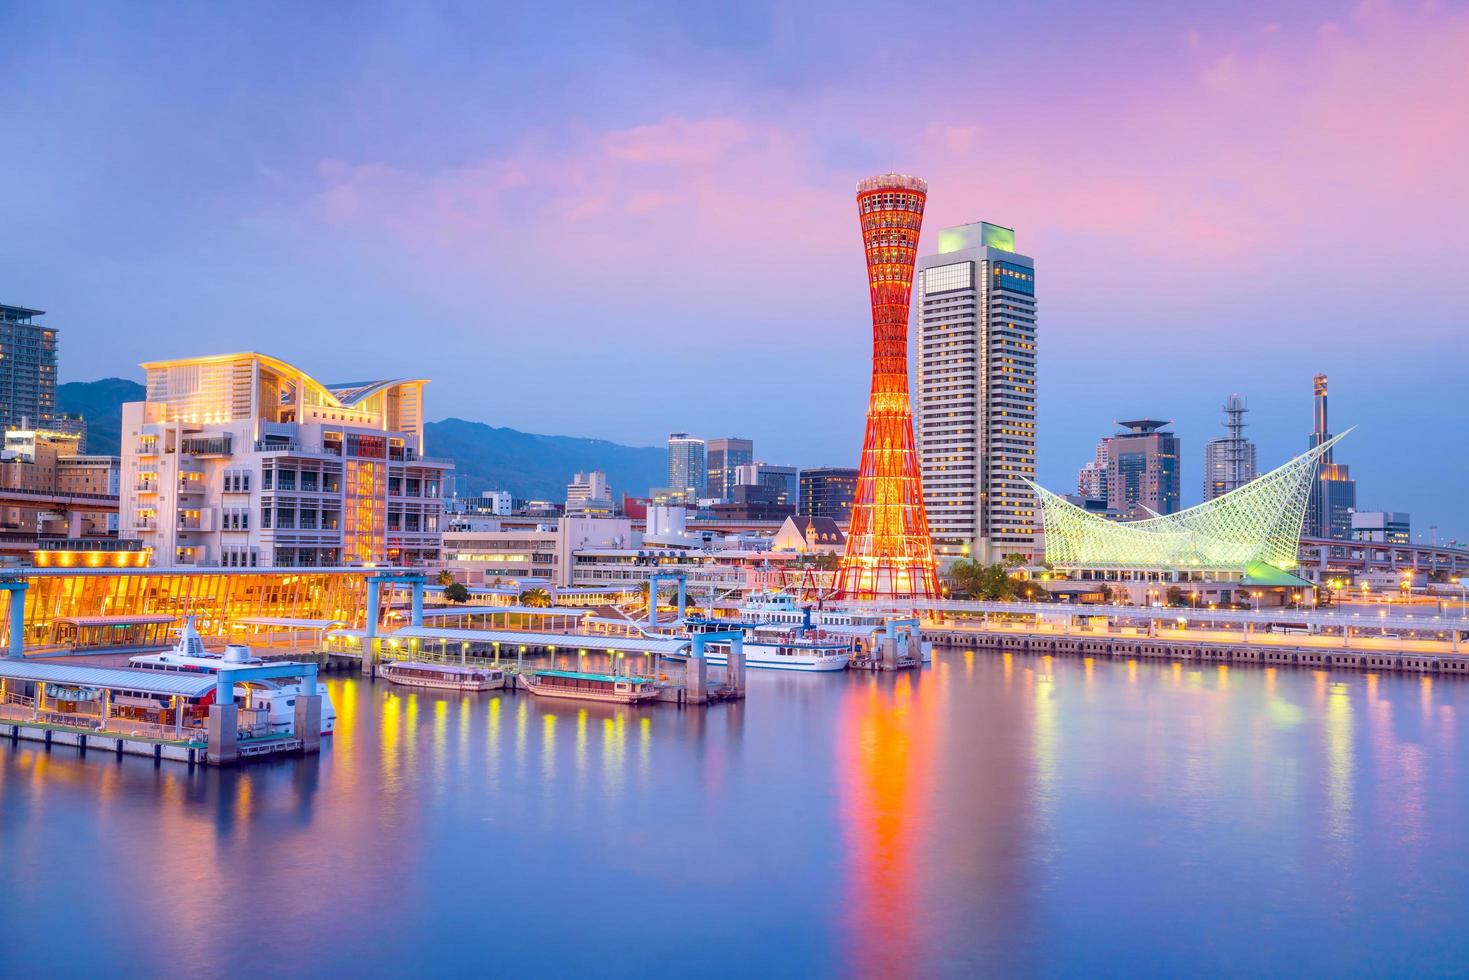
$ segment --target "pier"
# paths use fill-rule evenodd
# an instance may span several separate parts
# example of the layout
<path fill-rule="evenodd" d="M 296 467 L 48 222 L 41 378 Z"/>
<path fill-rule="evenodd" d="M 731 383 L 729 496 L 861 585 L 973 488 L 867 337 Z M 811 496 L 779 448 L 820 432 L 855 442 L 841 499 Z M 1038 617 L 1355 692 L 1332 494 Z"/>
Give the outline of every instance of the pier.
<path fill-rule="evenodd" d="M 1148 659 L 1385 671 L 1469 677 L 1469 655 L 1452 653 L 1421 653 L 1376 649 L 1350 649 L 1283 643 L 1249 645 L 1236 641 L 1203 640 L 1172 636 L 1079 635 L 1005 629 L 980 630 L 929 628 L 922 635 L 937 645 L 1015 652 L 1117 659 Z"/>
<path fill-rule="evenodd" d="M 72 745 L 84 752 L 92 749 L 214 766 L 232 765 L 244 759 L 287 753 L 316 753 L 320 749 L 321 698 L 315 695 L 296 694 L 294 721 L 291 732 L 273 732 L 267 709 L 235 703 L 235 685 L 288 678 L 301 680 L 303 691 L 317 689 L 315 664 L 287 663 L 238 668 L 217 675 L 0 660 L 0 737 L 13 742 L 24 739 L 55 745 Z"/>

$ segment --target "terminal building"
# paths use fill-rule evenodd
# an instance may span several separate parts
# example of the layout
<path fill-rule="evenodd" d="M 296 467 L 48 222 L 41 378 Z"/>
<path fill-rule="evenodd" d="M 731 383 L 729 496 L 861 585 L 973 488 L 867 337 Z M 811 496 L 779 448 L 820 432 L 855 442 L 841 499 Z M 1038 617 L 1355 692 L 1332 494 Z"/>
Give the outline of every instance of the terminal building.
<path fill-rule="evenodd" d="M 439 558 L 444 491 L 453 463 L 424 456 L 424 379 L 401 379 L 327 385 L 285 361 L 256 353 L 238 353 L 146 363 L 147 400 L 124 405 L 122 421 L 122 536 L 141 538 L 158 565 L 296 568 L 365 564 L 418 565 Z"/>

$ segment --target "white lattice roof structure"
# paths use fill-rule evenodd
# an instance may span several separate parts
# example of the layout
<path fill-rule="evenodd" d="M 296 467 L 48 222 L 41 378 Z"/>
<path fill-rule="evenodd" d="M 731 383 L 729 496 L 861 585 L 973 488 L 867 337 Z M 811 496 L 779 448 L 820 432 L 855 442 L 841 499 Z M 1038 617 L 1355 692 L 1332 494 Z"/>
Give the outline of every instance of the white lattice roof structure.
<path fill-rule="evenodd" d="M 1266 564 L 1279 571 L 1294 568 L 1307 503 L 1320 458 L 1351 430 L 1346 431 L 1308 452 L 1222 496 L 1179 512 L 1132 522 L 1115 522 L 1086 511 L 1031 482 L 1041 504 L 1047 561 L 1059 569 L 1103 568 L 1240 572 Z"/>

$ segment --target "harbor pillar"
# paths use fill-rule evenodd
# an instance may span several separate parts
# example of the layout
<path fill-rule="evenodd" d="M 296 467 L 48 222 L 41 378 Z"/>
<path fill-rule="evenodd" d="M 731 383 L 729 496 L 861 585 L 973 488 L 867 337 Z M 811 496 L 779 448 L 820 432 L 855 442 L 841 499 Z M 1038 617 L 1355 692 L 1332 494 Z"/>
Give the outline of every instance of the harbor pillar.
<path fill-rule="evenodd" d="M 922 661 L 922 655 L 921 640 L 917 631 L 913 630 L 908 633 L 906 646 L 907 648 L 907 656 L 911 658 L 915 663 L 921 665 Z"/>
<path fill-rule="evenodd" d="M 410 626 L 421 627 L 423 622 L 424 580 L 416 577 L 412 582 Z"/>
<path fill-rule="evenodd" d="M 702 703 L 707 699 L 708 671 L 707 661 L 701 649 L 695 654 L 691 654 L 686 663 L 685 687 L 688 703 Z"/>
<path fill-rule="evenodd" d="M 210 705 L 208 728 L 208 761 L 216 766 L 232 765 L 238 762 L 238 740 L 237 731 L 238 709 L 233 703 L 225 704 L 217 704 Z"/>
<path fill-rule="evenodd" d="M 298 695 L 295 699 L 295 707 L 294 724 L 296 736 L 301 739 L 304 753 L 320 753 L 322 701 L 321 695 L 312 695 Z"/>
<path fill-rule="evenodd" d="M 4 584 L 8 595 L 8 658 L 21 659 L 24 655 L 24 604 L 28 583 L 23 579 Z"/>
<path fill-rule="evenodd" d="M 743 637 L 731 639 L 727 662 L 727 685 L 740 694 L 744 694 L 746 681 L 746 656 L 743 650 Z"/>
<path fill-rule="evenodd" d="M 684 620 L 686 616 L 687 599 L 686 594 L 686 578 L 681 575 L 677 578 L 677 614 L 680 621 Z"/>
<path fill-rule="evenodd" d="M 84 514 L 80 511 L 71 509 L 68 513 L 68 537 L 73 538 L 80 538 L 83 534 L 83 522 Z"/>
<path fill-rule="evenodd" d="M 375 637 L 364 637 L 361 646 L 361 673 L 369 677 L 373 675 L 377 656 L 377 648 L 380 641 Z"/>
<path fill-rule="evenodd" d="M 100 717 L 99 730 L 105 730 L 110 719 L 111 699 L 111 689 L 103 688 L 100 704 Z M 3 682 L 0 682 L 0 694 L 3 694 Z"/>
<path fill-rule="evenodd" d="M 897 638 L 893 636 L 884 636 L 882 643 L 882 667 L 886 670 L 896 670 L 898 666 L 898 645 Z"/>

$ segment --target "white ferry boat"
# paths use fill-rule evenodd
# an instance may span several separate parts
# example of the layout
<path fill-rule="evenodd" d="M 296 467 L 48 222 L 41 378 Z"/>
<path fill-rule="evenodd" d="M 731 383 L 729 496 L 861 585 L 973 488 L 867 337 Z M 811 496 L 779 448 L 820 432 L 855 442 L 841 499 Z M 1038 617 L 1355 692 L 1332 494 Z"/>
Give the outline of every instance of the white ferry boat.
<path fill-rule="evenodd" d="M 598 701 L 625 704 L 649 703 L 658 697 L 658 690 L 651 678 L 561 670 L 542 670 L 522 675 L 519 682 L 534 696 L 561 699 Z"/>
<path fill-rule="evenodd" d="M 382 663 L 378 668 L 378 675 L 397 685 L 469 692 L 477 692 L 503 688 L 506 684 L 504 671 L 498 669 L 407 661 Z"/>
<path fill-rule="evenodd" d="M 736 629 L 744 631 L 743 651 L 748 669 L 775 669 L 814 672 L 839 671 L 845 669 L 853 656 L 862 653 L 861 639 L 855 636 L 830 634 L 825 631 L 803 627 L 793 629 L 691 617 L 685 624 L 691 634 Z M 709 664 L 720 665 L 727 664 L 729 643 L 711 642 L 705 649 L 705 658 Z M 687 660 L 687 652 L 668 655 L 671 660 Z"/>
<path fill-rule="evenodd" d="M 222 656 L 206 650 L 190 615 L 181 631 L 179 641 L 170 651 L 131 657 L 128 664 L 135 668 L 176 672 L 217 674 L 241 667 L 263 665 L 265 661 L 253 656 L 246 645 L 228 644 Z M 245 698 L 251 706 L 268 708 L 271 728 L 275 731 L 290 731 L 294 725 L 295 696 L 301 693 L 301 682 L 253 681 L 237 686 L 236 696 Z M 318 681 L 316 692 L 321 698 L 321 735 L 331 735 L 335 727 L 336 712 L 325 685 Z"/>
<path fill-rule="evenodd" d="M 801 604 L 789 592 L 752 592 L 732 619 L 713 619 L 695 614 L 688 617 L 684 623 L 691 632 L 727 629 L 744 629 L 750 634 L 745 643 L 748 666 L 786 666 L 792 662 L 787 654 L 772 654 L 768 651 L 755 649 L 759 645 L 782 646 L 784 637 L 796 637 L 798 644 L 845 645 L 851 656 L 859 658 L 869 656 L 876 639 L 889 631 L 888 624 L 893 617 L 859 610 L 824 610 Z M 924 640 L 919 644 L 922 663 L 931 663 L 932 644 Z M 829 670 L 838 668 L 825 666 L 789 667 L 785 669 Z M 774 660 L 772 664 L 756 663 L 757 652 L 763 659 Z M 711 654 L 710 663 L 723 663 L 724 659 L 721 651 L 717 660 Z"/>

